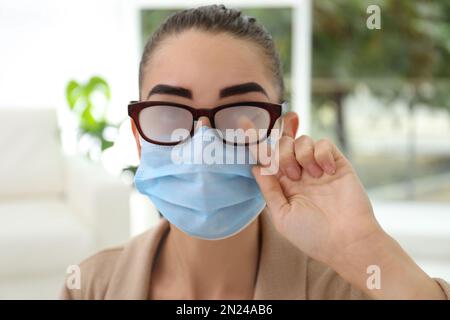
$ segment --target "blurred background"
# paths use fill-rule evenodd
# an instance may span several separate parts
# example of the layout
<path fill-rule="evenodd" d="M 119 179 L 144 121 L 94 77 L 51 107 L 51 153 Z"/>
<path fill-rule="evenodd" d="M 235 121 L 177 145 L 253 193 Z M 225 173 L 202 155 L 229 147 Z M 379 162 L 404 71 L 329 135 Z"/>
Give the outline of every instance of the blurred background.
<path fill-rule="evenodd" d="M 138 67 L 141 51 L 148 37 L 170 13 L 186 7 L 185 1 L 170 0 L 65 0 L 0 0 L 0 205 L 0 299 L 21 298 L 56 298 L 63 283 L 67 268 L 100 249 L 122 243 L 132 236 L 144 231 L 158 220 L 158 216 L 152 204 L 133 189 L 133 175 L 139 162 L 127 115 L 127 103 L 138 98 Z M 301 133 L 308 133 L 316 139 L 328 137 L 340 147 L 353 163 L 372 201 L 379 221 L 430 275 L 450 279 L 450 1 L 367 0 L 243 0 L 220 2 L 240 9 L 261 21 L 272 34 L 282 57 L 290 107 L 300 115 Z M 366 22 L 370 15 L 366 10 L 372 4 L 380 7 L 381 29 L 368 29 Z M 191 1 L 190 6 L 215 3 L 210 1 Z"/>

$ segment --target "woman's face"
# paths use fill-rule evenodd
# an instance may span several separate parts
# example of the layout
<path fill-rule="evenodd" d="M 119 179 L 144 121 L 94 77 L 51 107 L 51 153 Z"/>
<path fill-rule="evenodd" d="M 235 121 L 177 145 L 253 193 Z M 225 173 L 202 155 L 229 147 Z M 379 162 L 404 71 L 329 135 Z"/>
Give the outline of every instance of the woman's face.
<path fill-rule="evenodd" d="M 243 40 L 234 38 L 230 35 L 224 33 L 216 34 L 195 30 L 189 30 L 176 35 L 169 36 L 160 44 L 152 54 L 145 68 L 141 91 L 141 100 L 153 100 L 175 102 L 198 108 L 211 108 L 224 104 L 243 101 L 261 101 L 278 103 L 277 98 L 279 94 L 272 78 L 262 51 L 256 44 Z M 140 144 L 137 131 L 132 122 L 134 134 L 140 155 Z M 210 125 L 207 118 L 199 118 L 203 125 Z"/>

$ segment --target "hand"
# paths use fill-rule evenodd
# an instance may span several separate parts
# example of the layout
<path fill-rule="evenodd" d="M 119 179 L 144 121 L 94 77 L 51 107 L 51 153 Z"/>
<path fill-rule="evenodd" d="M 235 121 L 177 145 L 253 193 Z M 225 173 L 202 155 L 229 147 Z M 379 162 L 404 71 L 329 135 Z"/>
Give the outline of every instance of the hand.
<path fill-rule="evenodd" d="M 274 224 L 277 230 L 301 250 L 311 257 L 328 264 L 333 264 L 334 257 L 339 254 L 343 254 L 348 248 L 374 234 L 382 231 L 374 217 L 372 208 L 368 198 L 354 170 L 349 162 L 330 140 L 320 140 L 315 142 L 309 137 L 304 135 L 295 140 L 295 136 L 298 126 L 298 116 L 294 113 L 287 113 L 284 118 L 284 125 L 283 134 L 279 141 L 279 172 L 275 175 L 261 175 L 261 167 L 255 167 L 253 172 L 267 203 Z"/>
<path fill-rule="evenodd" d="M 295 137 L 298 126 L 298 116 L 294 113 L 289 113 L 284 116 L 284 125 L 283 134 L 278 143 L 279 159 L 272 153 L 271 161 L 276 161 L 279 169 L 277 173 L 272 175 L 262 174 L 262 166 L 254 166 L 253 172 L 267 203 L 273 224 L 280 233 L 307 255 L 326 264 L 339 273 L 347 281 L 374 298 L 403 299 L 443 299 L 444 295 L 438 284 L 422 271 L 394 240 L 385 233 L 376 220 L 368 197 L 355 171 L 349 162 L 330 140 L 320 140 L 315 142 L 308 136 Z M 367 267 L 375 263 L 381 270 L 382 288 L 378 290 L 370 290 L 366 284 L 367 276 Z"/>

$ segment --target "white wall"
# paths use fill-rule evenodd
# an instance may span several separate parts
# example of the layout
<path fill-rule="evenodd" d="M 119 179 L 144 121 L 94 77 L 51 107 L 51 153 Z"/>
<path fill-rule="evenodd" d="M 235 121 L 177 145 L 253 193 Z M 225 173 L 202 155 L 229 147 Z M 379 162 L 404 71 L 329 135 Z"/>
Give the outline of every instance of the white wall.
<path fill-rule="evenodd" d="M 138 55 L 137 38 L 137 21 L 134 10 L 122 0 L 67 0 L 63 1 L 51 0 L 0 0 L 0 106 L 38 106 L 65 107 L 64 91 L 67 81 L 72 78 L 84 81 L 92 75 L 98 74 L 104 77 L 110 82 L 112 89 L 112 106 L 117 112 L 117 117 L 126 115 L 126 105 L 129 100 L 137 97 L 137 67 Z"/>
<path fill-rule="evenodd" d="M 85 81 L 93 75 L 99 75 L 105 78 L 111 86 L 112 97 L 109 115 L 110 120 L 117 122 L 127 119 L 127 103 L 138 98 L 138 93 L 139 31 L 138 11 L 126 0 L 66 0 L 62 1 L 52 0 L 0 0 L 0 107 L 50 107 L 58 109 L 64 150 L 69 153 L 73 153 L 76 145 L 75 131 L 76 123 L 70 116 L 65 98 L 65 86 L 70 79 Z M 110 171 L 118 172 L 124 164 L 135 163 L 137 156 L 127 121 L 121 133 L 119 147 L 109 151 L 109 161 L 104 161 Z"/>

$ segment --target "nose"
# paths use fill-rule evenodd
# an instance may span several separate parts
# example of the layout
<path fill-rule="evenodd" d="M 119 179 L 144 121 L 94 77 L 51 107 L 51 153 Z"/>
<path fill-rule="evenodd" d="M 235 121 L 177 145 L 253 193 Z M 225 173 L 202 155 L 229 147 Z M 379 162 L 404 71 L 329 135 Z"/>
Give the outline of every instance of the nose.
<path fill-rule="evenodd" d="M 196 129 L 201 128 L 199 127 L 206 126 L 211 127 L 211 125 L 210 121 L 208 117 L 202 116 L 201 118 L 200 116 L 197 122 Z"/>

